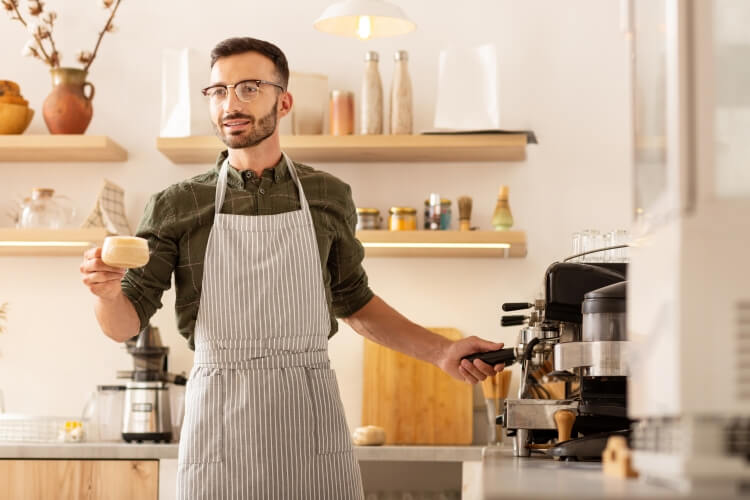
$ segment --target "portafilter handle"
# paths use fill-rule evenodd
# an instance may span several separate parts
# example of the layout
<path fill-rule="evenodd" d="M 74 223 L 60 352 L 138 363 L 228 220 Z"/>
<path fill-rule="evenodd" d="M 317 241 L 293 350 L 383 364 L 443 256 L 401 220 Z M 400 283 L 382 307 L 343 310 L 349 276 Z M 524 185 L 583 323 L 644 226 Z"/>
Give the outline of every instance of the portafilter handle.
<path fill-rule="evenodd" d="M 504 315 L 501 319 L 501 326 L 515 326 L 522 325 L 531 317 L 524 315 Z"/>
<path fill-rule="evenodd" d="M 504 364 L 507 366 L 515 362 L 516 359 L 515 348 L 505 348 L 499 350 L 486 352 L 476 353 L 466 356 L 461 359 L 466 359 L 471 362 L 475 359 L 480 359 L 489 365 Z"/>
<path fill-rule="evenodd" d="M 116 373 L 116 378 L 123 378 L 132 379 L 134 375 L 134 371 L 130 370 L 118 370 Z"/>

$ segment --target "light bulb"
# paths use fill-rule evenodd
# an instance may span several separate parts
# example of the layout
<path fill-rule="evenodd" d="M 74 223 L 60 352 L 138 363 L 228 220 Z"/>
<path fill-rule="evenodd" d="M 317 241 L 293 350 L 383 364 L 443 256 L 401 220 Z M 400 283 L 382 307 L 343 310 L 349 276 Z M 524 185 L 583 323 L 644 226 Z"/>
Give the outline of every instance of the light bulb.
<path fill-rule="evenodd" d="M 371 34 L 371 20 L 370 16 L 359 16 L 358 21 L 357 34 L 360 39 L 365 40 L 370 38 Z"/>

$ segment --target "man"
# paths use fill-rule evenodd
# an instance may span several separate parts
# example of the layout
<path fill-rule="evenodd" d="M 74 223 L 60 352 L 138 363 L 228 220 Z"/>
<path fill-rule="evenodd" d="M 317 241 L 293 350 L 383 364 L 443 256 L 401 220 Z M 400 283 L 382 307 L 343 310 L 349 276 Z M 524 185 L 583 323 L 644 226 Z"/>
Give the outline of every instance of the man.
<path fill-rule="evenodd" d="M 151 259 L 145 267 L 126 272 L 103 264 L 99 248 L 87 252 L 81 267 L 84 282 L 95 296 L 95 314 L 105 334 L 120 343 L 136 335 L 156 310 L 174 272 L 177 292 L 176 309 L 179 329 L 195 351 L 195 362 L 188 384 L 185 419 L 179 449 L 178 498 L 363 499 L 359 468 L 353 451 L 335 376 L 328 363 L 327 338 L 337 331 L 337 316 L 364 337 L 438 366 L 455 378 L 474 384 L 502 368 L 475 360 L 473 364 L 460 358 L 471 353 L 499 349 L 502 345 L 472 337 L 452 342 L 407 320 L 370 291 L 362 265 L 363 249 L 355 236 L 356 213 L 349 186 L 331 175 L 291 161 L 280 149 L 278 121 L 292 110 L 293 96 L 286 91 L 289 73 L 285 56 L 274 44 L 250 38 L 232 38 L 219 43 L 211 54 L 211 85 L 204 90 L 216 132 L 228 148 L 211 171 L 167 188 L 150 199 L 137 234 L 149 240 Z"/>

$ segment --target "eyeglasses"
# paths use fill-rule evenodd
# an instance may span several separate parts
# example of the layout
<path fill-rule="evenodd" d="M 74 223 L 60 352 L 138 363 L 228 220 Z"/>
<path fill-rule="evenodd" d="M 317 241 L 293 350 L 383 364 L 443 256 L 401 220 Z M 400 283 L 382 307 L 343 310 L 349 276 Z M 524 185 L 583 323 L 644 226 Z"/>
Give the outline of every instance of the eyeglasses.
<path fill-rule="evenodd" d="M 222 102 L 227 98 L 230 87 L 234 89 L 235 94 L 240 101 L 246 102 L 250 102 L 258 96 L 260 90 L 260 86 L 264 84 L 274 86 L 284 91 L 283 86 L 273 82 L 262 80 L 244 80 L 234 84 L 222 85 L 213 85 L 201 90 L 203 95 L 209 98 L 212 103 L 217 104 Z"/>

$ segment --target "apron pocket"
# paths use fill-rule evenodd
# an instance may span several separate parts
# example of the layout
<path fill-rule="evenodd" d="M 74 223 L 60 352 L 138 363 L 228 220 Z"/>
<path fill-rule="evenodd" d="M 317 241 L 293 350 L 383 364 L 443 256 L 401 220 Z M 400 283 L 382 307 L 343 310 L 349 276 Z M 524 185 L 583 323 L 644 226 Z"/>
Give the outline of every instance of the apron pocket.
<path fill-rule="evenodd" d="M 340 396 L 335 372 L 331 369 L 307 369 L 310 392 L 312 403 L 315 439 L 315 448 L 318 454 L 326 454 L 352 451 L 352 444 L 342 402 Z"/>
<path fill-rule="evenodd" d="M 214 463 L 223 462 L 223 426 L 224 391 L 220 369 L 197 368 L 187 382 L 186 392 L 185 415 L 180 438 L 178 464 L 193 464 Z"/>

